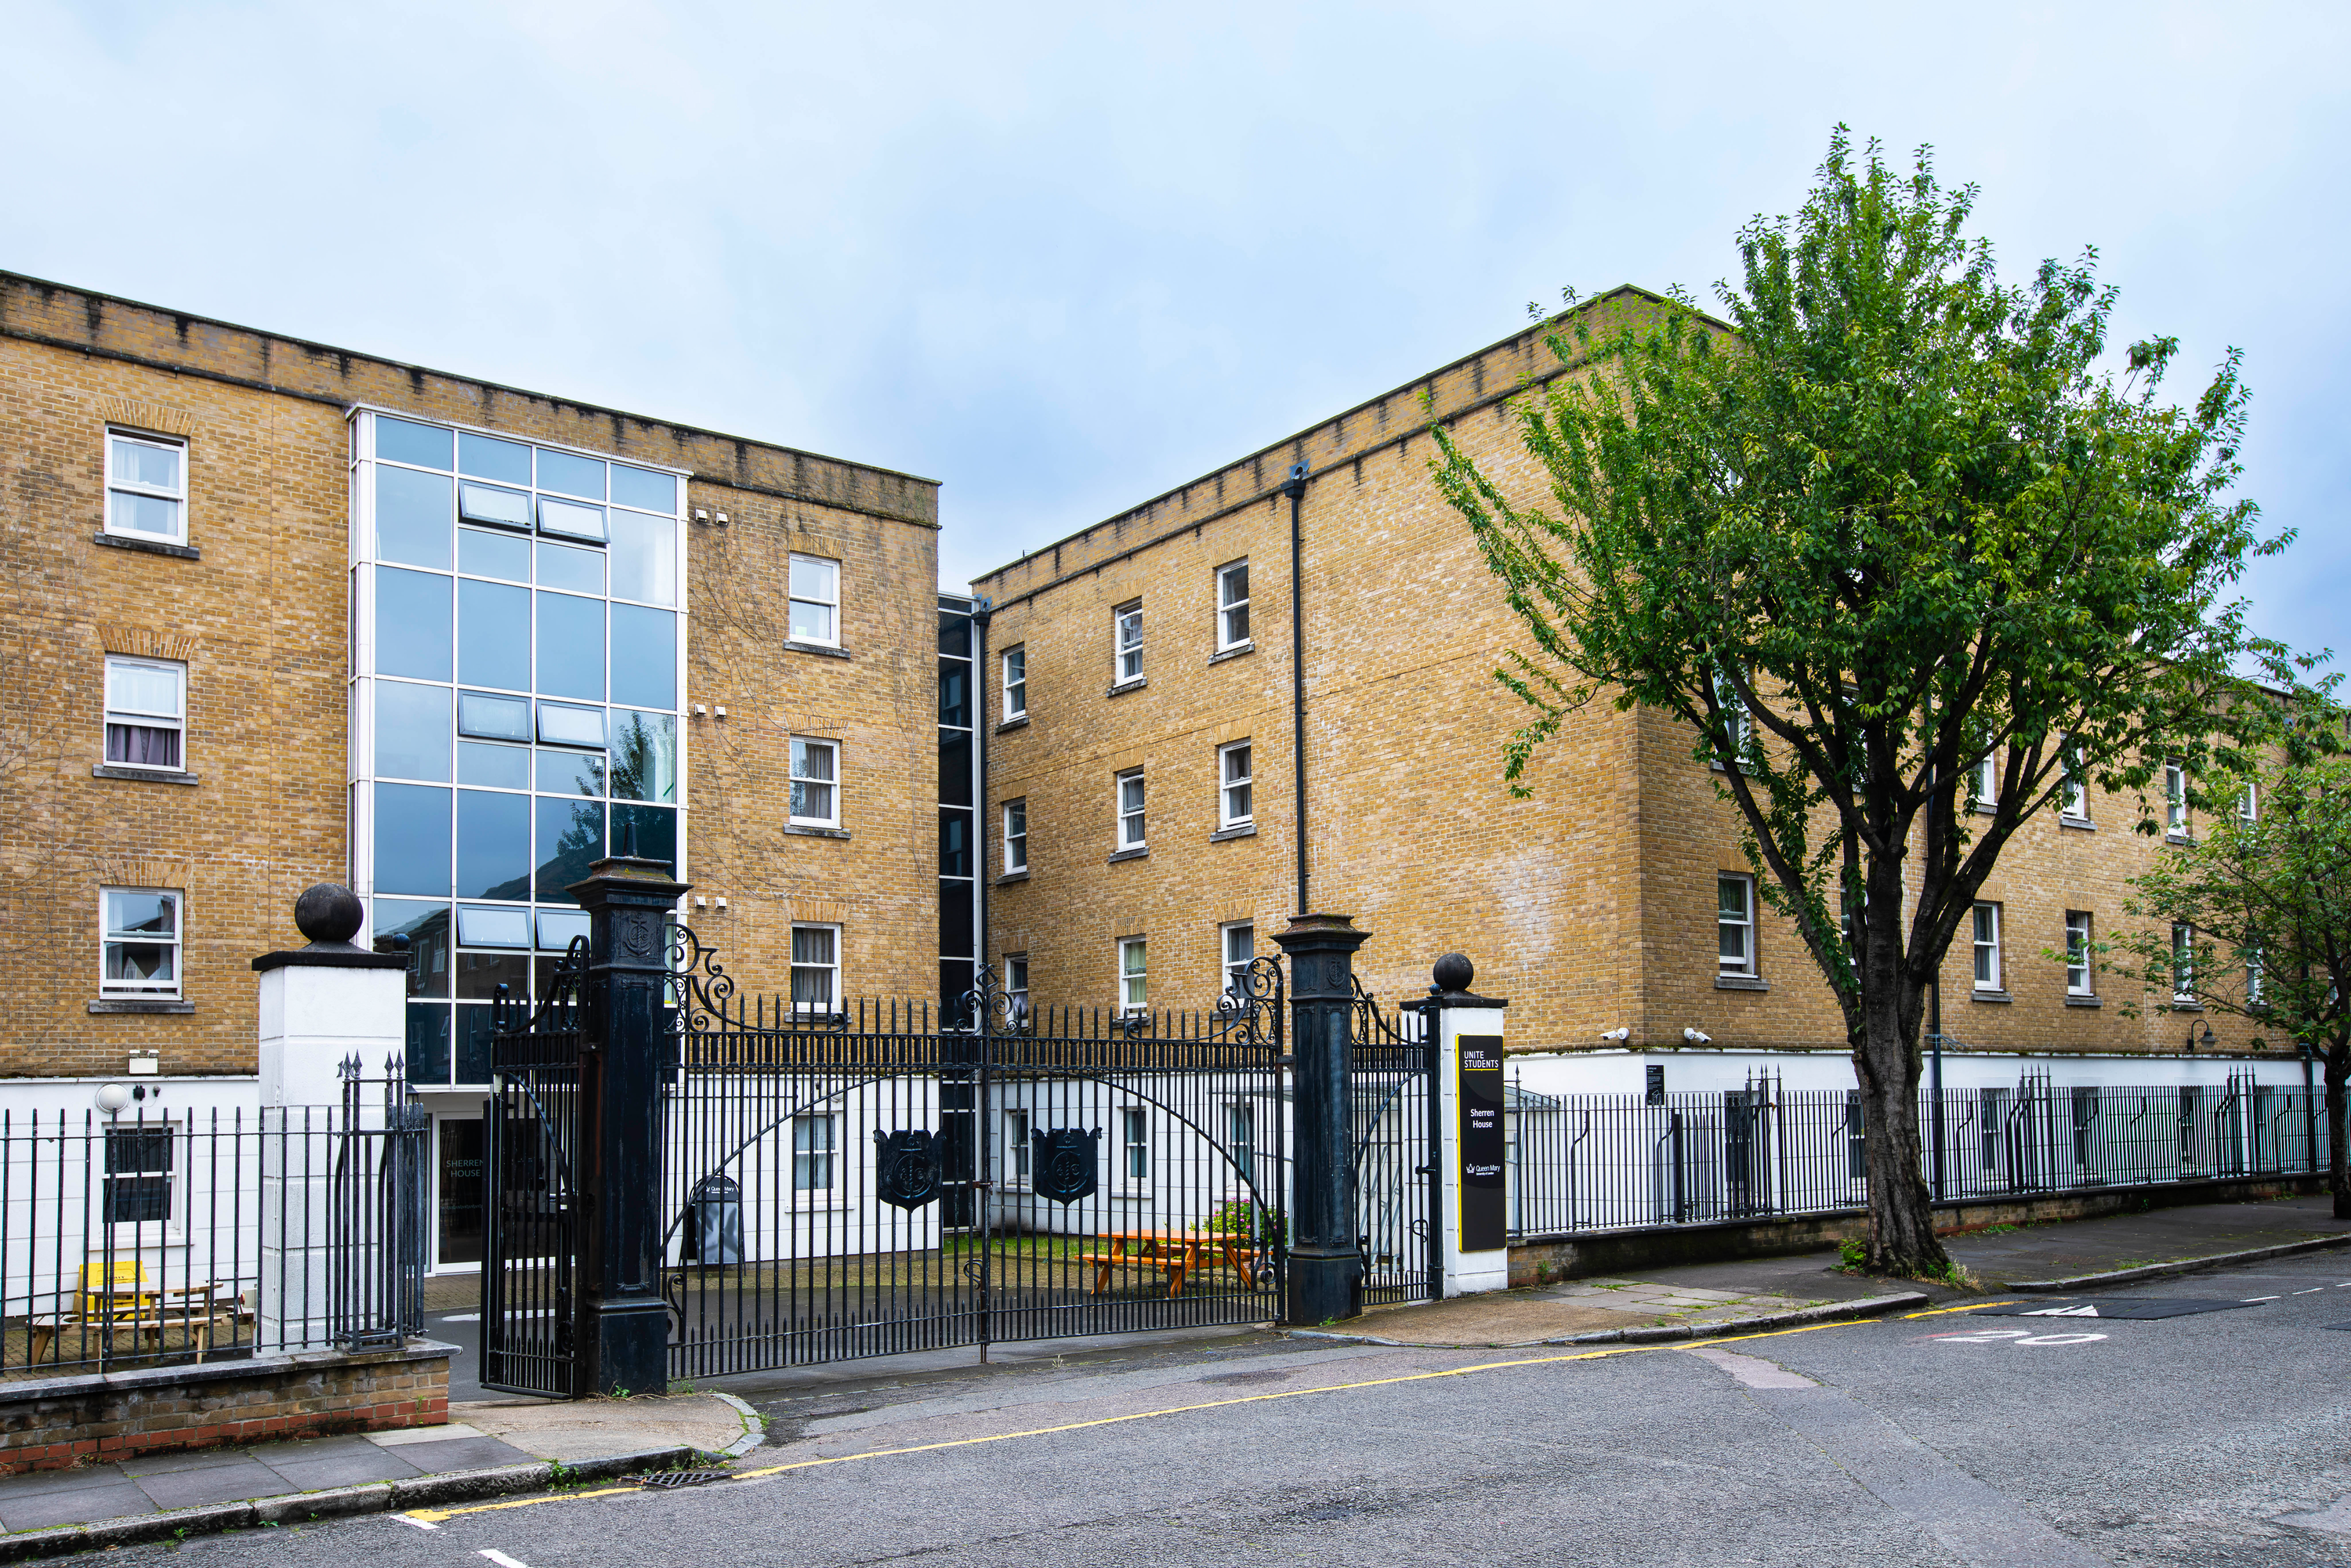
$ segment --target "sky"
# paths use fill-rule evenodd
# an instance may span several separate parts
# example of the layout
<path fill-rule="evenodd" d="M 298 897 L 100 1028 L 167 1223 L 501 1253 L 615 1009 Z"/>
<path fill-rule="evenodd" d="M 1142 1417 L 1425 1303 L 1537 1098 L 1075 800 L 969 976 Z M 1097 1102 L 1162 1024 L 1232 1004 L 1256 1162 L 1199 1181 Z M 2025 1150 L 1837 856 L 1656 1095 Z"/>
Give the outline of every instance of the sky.
<path fill-rule="evenodd" d="M 2254 394 L 2241 491 L 2299 542 L 2245 578 L 2255 629 L 2304 649 L 2341 646 L 2351 317 L 2344 292 L 2351 7 L 2335 5 L 1614 5 L 1465 4 L 827 6 L 485 0 L 385 6 L 0 0 L 0 143 L 9 148 L 0 267 L 393 359 L 900 470 L 941 481 L 941 575 L 951 587 L 1520 329 L 1529 303 L 1631 283 L 1706 291 L 1735 269 L 1738 226 L 1800 203 L 1836 121 L 1899 152 L 1930 143 L 1946 182 L 1981 185 L 1977 222 L 2012 277 L 2094 245 L 2120 296 L 2115 339 L 2176 334 L 2183 398 L 2235 346 Z"/>

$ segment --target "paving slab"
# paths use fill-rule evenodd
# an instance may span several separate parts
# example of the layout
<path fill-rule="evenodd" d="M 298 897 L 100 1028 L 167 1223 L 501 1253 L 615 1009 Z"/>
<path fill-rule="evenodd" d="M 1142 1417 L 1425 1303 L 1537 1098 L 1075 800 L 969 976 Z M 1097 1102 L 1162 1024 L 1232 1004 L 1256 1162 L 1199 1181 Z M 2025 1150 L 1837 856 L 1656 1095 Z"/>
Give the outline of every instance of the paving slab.
<path fill-rule="evenodd" d="M 133 1483 L 160 1509 L 167 1510 L 246 1500 L 292 1490 L 276 1470 L 243 1456 L 240 1463 L 167 1471 L 133 1478 Z"/>
<path fill-rule="evenodd" d="M 122 1518 L 160 1511 L 153 1500 L 134 1483 L 116 1474 L 110 1484 L 80 1490 L 51 1491 L 26 1496 L 11 1495 L 0 1500 L 0 1524 L 11 1532 L 42 1529 L 100 1519 Z"/>
<path fill-rule="evenodd" d="M 533 1457 L 569 1463 L 597 1455 L 664 1446 L 684 1446 L 713 1453 L 729 1448 L 758 1429 L 755 1417 L 747 1416 L 739 1406 L 713 1394 L 695 1394 L 566 1402 L 531 1401 L 486 1402 L 451 1406 L 452 1416 Z"/>

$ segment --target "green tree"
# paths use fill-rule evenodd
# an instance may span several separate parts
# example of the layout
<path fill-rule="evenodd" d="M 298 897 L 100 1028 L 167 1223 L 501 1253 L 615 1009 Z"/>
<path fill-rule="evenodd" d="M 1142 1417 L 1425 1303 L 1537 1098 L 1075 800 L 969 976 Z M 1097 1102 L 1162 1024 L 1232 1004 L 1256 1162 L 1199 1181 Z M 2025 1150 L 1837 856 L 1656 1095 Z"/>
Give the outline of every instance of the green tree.
<path fill-rule="evenodd" d="M 2283 760 L 2255 777 L 2224 781 L 2210 826 L 2166 849 L 2153 870 L 2132 879 L 2131 914 L 2154 922 L 2106 943 L 2107 967 L 2137 979 L 2160 1012 L 2189 1008 L 2246 1019 L 2271 1038 L 2308 1048 L 2324 1066 L 2334 1217 L 2351 1220 L 2345 1145 L 2346 1083 L 2351 1083 L 2351 758 L 2293 746 Z M 2340 729 L 2340 716 L 2301 733 L 2332 739 Z"/>
<path fill-rule="evenodd" d="M 1603 335 L 1572 311 L 1549 337 L 1561 366 L 1519 398 L 1520 432 L 1550 482 L 1549 505 L 1520 505 L 1438 427 L 1437 484 L 1464 517 L 1535 643 L 1496 674 L 1534 712 L 1507 753 L 1511 783 L 1573 711 L 1598 696 L 1678 715 L 1736 811 L 1766 902 L 1792 920 L 1839 1001 L 1868 1121 L 1869 1267 L 1905 1275 L 1948 1275 L 1922 1172 L 1917 1092 L 1924 993 L 2005 844 L 2078 779 L 2139 793 L 2167 757 L 2205 772 L 2242 764 L 2236 664 L 2283 652 L 2249 637 L 2230 589 L 2250 557 L 2281 549 L 2291 535 L 2262 540 L 2251 502 L 2229 499 L 2246 402 L 2233 353 L 2189 409 L 2157 401 L 2173 340 L 2135 345 L 2120 375 L 2101 370 L 2114 292 L 2095 282 L 2095 259 L 2043 265 L 2029 285 L 2002 285 L 1988 242 L 1964 236 L 1976 188 L 1942 189 L 1924 152 L 1907 176 L 1889 170 L 1874 142 L 1857 158 L 1841 126 L 1800 214 L 1741 229 L 1742 284 L 1717 286 L 1727 322 L 1709 320 L 1679 294 L 1651 319 Z"/>

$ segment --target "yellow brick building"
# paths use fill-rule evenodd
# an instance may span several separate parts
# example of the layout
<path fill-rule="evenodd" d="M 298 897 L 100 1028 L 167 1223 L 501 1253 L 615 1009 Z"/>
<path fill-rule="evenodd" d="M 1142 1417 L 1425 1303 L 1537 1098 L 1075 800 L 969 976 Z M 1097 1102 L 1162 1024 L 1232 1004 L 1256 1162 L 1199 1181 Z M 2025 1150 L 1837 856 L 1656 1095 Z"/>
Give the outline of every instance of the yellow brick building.
<path fill-rule="evenodd" d="M 1421 992 L 1436 956 L 1458 948 L 1479 964 L 1479 989 L 1510 998 L 1513 1050 L 1585 1051 L 1620 1065 L 1573 1077 L 1572 1086 L 1639 1091 L 1642 1061 L 1704 1076 L 1803 1063 L 1841 1071 L 1843 1025 L 1828 988 L 1793 933 L 1745 890 L 1735 817 L 1678 721 L 1649 709 L 1586 708 L 1540 756 L 1522 801 L 1502 785 L 1503 744 L 1525 711 L 1491 676 L 1502 650 L 1526 642 L 1465 527 L 1431 483 L 1432 414 L 1500 482 L 1531 499 L 1543 483 L 1507 407 L 1524 378 L 1558 368 L 1539 330 L 1530 329 L 999 569 L 974 584 L 990 601 L 990 956 L 1044 1001 L 1206 1009 L 1238 956 L 1272 951 L 1271 934 L 1299 907 L 1351 914 L 1373 936 L 1357 958 L 1365 985 L 1389 1001 Z M 2095 977 L 2067 973 L 2069 920 L 2103 936 L 2122 925 L 2126 878 L 2149 862 L 2135 799 L 2091 799 L 2083 816 L 2034 821 L 1985 891 L 1991 938 L 1980 984 L 1973 933 L 1963 932 L 1943 977 L 1944 1030 L 1990 1072 L 2015 1078 L 2018 1057 L 2106 1061 L 2121 1082 L 2147 1082 L 2148 1054 L 2182 1054 L 2187 1019 L 2126 1012 Z M 1585 306 L 1606 324 L 1655 300 L 1628 287 Z M 2245 1050 L 2244 1029 L 2216 1018 L 2203 1057 Z M 1302 756 L 1305 828 L 1301 871 L 1297 757 Z M 1294 601 L 1290 488 L 1298 488 Z M 1744 942 L 1744 964 L 1725 961 L 1725 941 Z M 1246 631 L 1228 613 L 1245 598 Z"/>
<path fill-rule="evenodd" d="M 936 485 L 906 476 L 0 273 L 0 651 L 12 677 L 0 689 L 0 1068 L 9 1103 L 84 1113 L 93 1081 L 127 1076 L 172 1114 L 226 1113 L 250 1094 L 256 1049 L 255 956 L 299 944 L 290 910 L 307 884 L 345 881 L 368 901 L 374 940 L 410 939 L 409 1071 L 439 1116 L 444 1220 L 476 1155 L 488 996 L 541 987 L 581 918 L 561 888 L 598 855 L 632 844 L 695 884 L 685 915 L 743 985 L 821 1001 L 857 992 L 929 997 L 938 985 Z"/>

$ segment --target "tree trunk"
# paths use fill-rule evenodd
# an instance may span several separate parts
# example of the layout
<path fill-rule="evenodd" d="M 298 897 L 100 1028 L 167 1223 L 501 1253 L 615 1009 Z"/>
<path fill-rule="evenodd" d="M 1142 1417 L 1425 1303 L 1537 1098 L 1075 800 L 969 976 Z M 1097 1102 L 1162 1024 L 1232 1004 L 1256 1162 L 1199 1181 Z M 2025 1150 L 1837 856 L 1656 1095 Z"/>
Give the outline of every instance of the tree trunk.
<path fill-rule="evenodd" d="M 1897 1005 L 1890 996 L 1876 1005 L 1865 1004 L 1865 1035 L 1854 1056 L 1864 1107 L 1870 1224 L 1865 1265 L 1872 1273 L 1906 1278 L 1948 1278 L 1952 1262 L 1934 1233 L 1931 1194 L 1922 1170 L 1919 1104 L 1920 1060 L 1914 1041 L 1905 1038 Z"/>
<path fill-rule="evenodd" d="M 2333 1201 L 2333 1217 L 2337 1219 L 2351 1219 L 2351 1181 L 2346 1181 L 2346 1080 L 2351 1080 L 2351 1050 L 2332 1051 L 2325 1056 L 2325 1121 L 2329 1147 L 2329 1187 Z"/>

